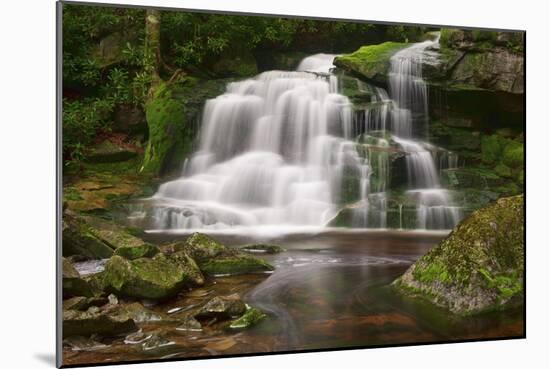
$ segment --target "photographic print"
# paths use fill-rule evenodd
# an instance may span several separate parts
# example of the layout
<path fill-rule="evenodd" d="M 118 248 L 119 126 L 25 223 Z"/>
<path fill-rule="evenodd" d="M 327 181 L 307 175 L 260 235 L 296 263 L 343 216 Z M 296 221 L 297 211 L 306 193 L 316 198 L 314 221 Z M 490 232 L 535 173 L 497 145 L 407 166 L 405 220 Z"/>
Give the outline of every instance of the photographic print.
<path fill-rule="evenodd" d="M 61 2 L 59 6 L 59 160 L 60 164 L 58 364 L 73 366 L 458 342 L 525 337 L 525 212 L 525 31 L 309 18 Z"/>

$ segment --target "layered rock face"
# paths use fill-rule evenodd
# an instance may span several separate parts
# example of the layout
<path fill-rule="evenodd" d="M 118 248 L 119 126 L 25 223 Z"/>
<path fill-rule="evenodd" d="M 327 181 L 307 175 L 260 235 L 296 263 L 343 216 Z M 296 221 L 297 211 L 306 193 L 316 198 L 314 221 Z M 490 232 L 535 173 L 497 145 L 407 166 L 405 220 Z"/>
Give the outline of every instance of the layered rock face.
<path fill-rule="evenodd" d="M 509 307 L 517 303 L 522 303 L 524 288 L 524 260 L 525 255 L 524 232 L 524 196 L 501 198 L 491 205 L 477 211 L 461 222 L 449 236 L 415 263 L 400 277 L 392 284 L 396 289 L 407 295 L 424 299 L 449 310 L 454 313 L 464 315 L 478 313 L 484 311 Z"/>

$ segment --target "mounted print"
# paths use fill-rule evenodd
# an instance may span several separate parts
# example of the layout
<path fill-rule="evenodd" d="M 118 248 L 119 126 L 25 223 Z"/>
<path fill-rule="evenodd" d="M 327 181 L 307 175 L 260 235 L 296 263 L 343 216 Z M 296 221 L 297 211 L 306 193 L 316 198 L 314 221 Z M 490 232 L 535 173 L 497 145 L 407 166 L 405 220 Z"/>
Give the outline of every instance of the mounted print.
<path fill-rule="evenodd" d="M 59 203 L 58 230 L 58 366 L 77 366 L 457 342 L 525 337 L 525 158 L 525 31 L 293 17 L 63 2 L 58 4 Z"/>

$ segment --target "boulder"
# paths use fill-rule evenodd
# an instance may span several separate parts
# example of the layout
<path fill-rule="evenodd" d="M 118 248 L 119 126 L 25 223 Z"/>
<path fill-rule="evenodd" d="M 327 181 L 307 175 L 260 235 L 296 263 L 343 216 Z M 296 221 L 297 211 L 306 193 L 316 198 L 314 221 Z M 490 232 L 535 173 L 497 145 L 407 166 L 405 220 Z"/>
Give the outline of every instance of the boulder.
<path fill-rule="evenodd" d="M 108 299 L 104 297 L 89 297 L 89 298 L 81 296 L 76 296 L 63 301 L 63 310 L 79 310 L 84 311 L 88 309 L 89 307 L 94 306 L 99 307 L 109 303 Z"/>
<path fill-rule="evenodd" d="M 92 228 L 87 224 L 84 219 L 69 211 L 67 211 L 63 214 L 62 225 L 62 242 L 63 256 L 78 255 L 82 255 L 89 258 L 98 259 L 108 258 L 113 254 L 113 250 L 109 245 L 95 235 Z"/>
<path fill-rule="evenodd" d="M 195 318 L 200 319 L 209 319 L 213 318 L 222 319 L 226 319 L 238 317 L 244 314 L 247 310 L 246 305 L 237 294 L 234 294 L 229 296 L 218 296 L 211 299 L 195 314 Z"/>
<path fill-rule="evenodd" d="M 203 273 L 211 276 L 226 275 L 232 275 L 252 273 L 270 271 L 274 269 L 271 265 L 261 259 L 250 256 L 236 250 L 228 248 L 211 238 L 201 233 L 195 233 L 183 242 L 177 242 L 167 247 L 175 251 L 183 251 L 190 257 L 196 261 L 200 269 Z"/>
<path fill-rule="evenodd" d="M 465 315 L 496 309 L 501 309 L 522 303 L 524 291 L 524 259 L 525 255 L 524 234 L 524 200 L 523 195 L 502 198 L 490 205 L 474 212 L 457 226 L 450 235 L 416 262 L 399 278 L 392 284 L 397 290 L 409 296 L 425 299 L 456 314 Z"/>
<path fill-rule="evenodd" d="M 401 49 L 409 45 L 407 43 L 387 42 L 382 43 L 382 44 L 363 46 L 356 51 L 350 54 L 346 54 L 339 56 L 334 59 L 334 65 L 348 72 L 377 84 L 386 85 L 387 81 L 387 76 L 389 69 L 391 56 Z"/>
<path fill-rule="evenodd" d="M 179 254 L 174 257 L 168 257 L 163 254 L 158 254 L 151 258 L 141 258 L 133 260 L 127 260 L 117 255 L 111 257 L 105 266 L 105 270 L 98 277 L 103 290 L 126 296 L 137 298 L 156 299 L 166 298 L 175 295 L 184 287 L 203 284 L 204 280 L 200 271 L 192 259 Z"/>
<path fill-rule="evenodd" d="M 64 297 L 75 296 L 93 297 L 95 295 L 95 291 L 93 287 L 85 280 L 81 278 L 79 274 L 69 261 L 62 257 L 62 288 Z"/>

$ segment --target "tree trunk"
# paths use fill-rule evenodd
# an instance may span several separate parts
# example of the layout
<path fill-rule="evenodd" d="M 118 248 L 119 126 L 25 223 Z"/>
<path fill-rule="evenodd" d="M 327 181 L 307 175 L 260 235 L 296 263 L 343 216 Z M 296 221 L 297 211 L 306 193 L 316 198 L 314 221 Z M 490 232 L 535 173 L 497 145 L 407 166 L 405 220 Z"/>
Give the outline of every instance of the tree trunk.
<path fill-rule="evenodd" d="M 151 86 L 149 92 L 149 97 L 151 97 L 154 90 L 159 84 L 162 81 L 159 74 L 162 63 L 160 45 L 160 26 L 161 16 L 159 10 L 151 9 L 146 11 L 146 26 L 145 49 L 144 58 L 145 56 L 145 70 L 151 75 Z"/>

